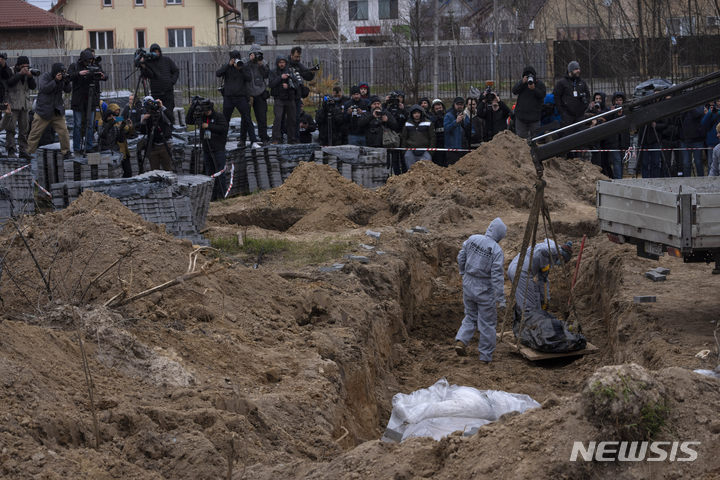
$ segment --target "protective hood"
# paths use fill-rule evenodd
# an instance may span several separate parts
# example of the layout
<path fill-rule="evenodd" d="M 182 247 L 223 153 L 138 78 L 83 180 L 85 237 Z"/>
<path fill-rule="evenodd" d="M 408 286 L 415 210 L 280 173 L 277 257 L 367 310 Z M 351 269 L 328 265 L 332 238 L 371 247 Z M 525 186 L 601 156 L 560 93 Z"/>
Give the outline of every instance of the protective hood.
<path fill-rule="evenodd" d="M 276 67 L 279 67 L 279 65 L 278 65 L 280 61 L 285 61 L 287 66 L 288 61 L 286 57 L 281 56 L 277 56 L 276 59 L 275 63 Z"/>
<path fill-rule="evenodd" d="M 79 60 L 86 65 L 90 63 L 94 57 L 93 53 L 92 52 L 89 48 L 87 48 L 80 53 Z"/>
<path fill-rule="evenodd" d="M 54 77 L 59 73 L 65 70 L 64 64 L 60 63 L 55 63 L 52 65 L 51 72 L 51 76 Z"/>
<path fill-rule="evenodd" d="M 261 53 L 262 51 L 261 47 L 260 46 L 256 44 L 252 44 L 249 50 L 249 53 Z"/>
<path fill-rule="evenodd" d="M 523 70 L 522 76 L 527 76 L 531 75 L 534 77 L 536 77 L 537 76 L 536 71 L 533 66 L 526 66 Z"/>
<path fill-rule="evenodd" d="M 599 95 L 601 98 L 601 104 L 602 108 L 605 108 L 606 104 L 606 95 L 604 92 L 600 91 L 593 93 L 593 98 L 597 95 Z"/>
<path fill-rule="evenodd" d="M 371 94 L 371 92 L 369 84 L 366 82 L 361 82 L 357 84 L 358 88 L 367 88 L 367 96 L 369 97 Z"/>
<path fill-rule="evenodd" d="M 507 232 L 507 228 L 503 221 L 497 216 L 490 224 L 487 229 L 485 235 L 491 238 L 498 243 L 506 236 Z"/>
<path fill-rule="evenodd" d="M 411 106 L 409 112 L 411 117 L 414 111 L 418 111 L 422 114 L 424 114 L 424 110 L 418 105 L 416 104 Z"/>
<path fill-rule="evenodd" d="M 153 43 L 150 47 L 149 51 L 152 52 L 157 50 L 158 55 L 162 55 L 162 51 L 158 43 Z"/>

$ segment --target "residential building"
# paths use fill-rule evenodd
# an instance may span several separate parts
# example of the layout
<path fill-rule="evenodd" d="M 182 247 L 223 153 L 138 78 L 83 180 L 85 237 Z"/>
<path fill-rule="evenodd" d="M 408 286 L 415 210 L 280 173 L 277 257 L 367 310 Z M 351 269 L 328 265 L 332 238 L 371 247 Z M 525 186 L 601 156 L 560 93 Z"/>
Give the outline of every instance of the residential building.
<path fill-rule="evenodd" d="M 394 27 L 398 25 L 406 24 L 409 17 L 409 13 L 412 0 L 340 0 L 338 6 L 338 16 L 341 35 L 351 42 L 366 41 L 372 42 L 374 37 L 389 37 Z"/>
<path fill-rule="evenodd" d="M 275 4 L 274 0 L 242 1 L 243 12 L 244 32 L 244 42 L 234 42 L 248 44 L 255 43 L 263 45 L 274 44 L 275 40 L 272 33 L 277 29 Z M 233 5 L 239 5 L 241 0 L 232 0 Z"/>
<path fill-rule="evenodd" d="M 66 44 L 68 48 L 78 50 L 90 47 L 98 50 L 109 49 L 122 49 L 147 48 L 155 42 L 162 47 L 185 47 L 234 44 L 242 43 L 243 36 L 240 12 L 229 0 L 59 0 L 49 11 L 62 15 L 65 19 L 85 25 L 85 31 L 66 32 Z"/>
<path fill-rule="evenodd" d="M 23 0 L 2 0 L 0 7 L 0 50 L 54 49 L 66 48 L 64 31 L 82 30 L 82 25 L 32 5 Z"/>

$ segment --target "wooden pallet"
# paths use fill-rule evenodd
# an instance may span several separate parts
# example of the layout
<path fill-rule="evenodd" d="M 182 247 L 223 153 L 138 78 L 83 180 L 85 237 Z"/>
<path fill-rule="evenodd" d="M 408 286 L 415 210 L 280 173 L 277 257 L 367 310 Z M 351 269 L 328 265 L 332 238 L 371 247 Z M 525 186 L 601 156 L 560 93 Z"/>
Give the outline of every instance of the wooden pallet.
<path fill-rule="evenodd" d="M 506 331 L 503 338 L 510 339 L 512 341 L 507 343 L 511 350 L 516 351 L 529 361 L 537 361 L 550 359 L 571 357 L 597 353 L 600 349 L 589 342 L 588 341 L 585 349 L 563 353 L 553 353 L 536 351 L 524 345 L 520 344 L 516 345 L 514 335 L 512 331 Z M 497 335 L 498 341 L 500 337 L 499 332 Z"/>

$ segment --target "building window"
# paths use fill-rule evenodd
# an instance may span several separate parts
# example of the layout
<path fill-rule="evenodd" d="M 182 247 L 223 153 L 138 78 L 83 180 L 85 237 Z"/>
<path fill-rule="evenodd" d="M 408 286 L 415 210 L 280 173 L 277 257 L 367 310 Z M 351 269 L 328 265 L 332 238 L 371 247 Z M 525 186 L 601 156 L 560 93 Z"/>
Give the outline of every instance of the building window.
<path fill-rule="evenodd" d="M 171 5 L 182 5 L 182 0 L 166 0 L 166 4 Z"/>
<path fill-rule="evenodd" d="M 398 19 L 398 0 L 379 0 L 378 4 L 379 14 L 379 19 Z"/>
<path fill-rule="evenodd" d="M 102 6 L 105 7 L 112 7 L 113 5 L 113 0 L 102 0 Z"/>
<path fill-rule="evenodd" d="M 145 0 L 134 0 L 134 5 L 137 6 L 144 6 L 145 4 Z"/>
<path fill-rule="evenodd" d="M 696 25 L 696 17 L 672 17 L 667 19 L 666 20 L 666 32 L 668 35 L 685 36 L 691 35 L 697 30 Z"/>
<path fill-rule="evenodd" d="M 137 30 L 135 31 L 136 37 L 136 48 L 146 49 L 146 34 L 145 30 Z"/>
<path fill-rule="evenodd" d="M 349 20 L 368 20 L 368 0 L 349 0 Z"/>
<path fill-rule="evenodd" d="M 243 5 L 245 10 L 244 13 L 245 20 L 250 21 L 258 21 L 259 19 L 258 2 L 245 2 Z"/>
<path fill-rule="evenodd" d="M 192 40 L 192 28 L 184 28 L 182 29 L 168 29 L 168 47 L 190 47 L 193 45 Z"/>
<path fill-rule="evenodd" d="M 114 48 L 114 40 L 112 31 L 89 31 L 90 44 L 90 48 L 99 50 L 106 49 L 110 49 Z"/>

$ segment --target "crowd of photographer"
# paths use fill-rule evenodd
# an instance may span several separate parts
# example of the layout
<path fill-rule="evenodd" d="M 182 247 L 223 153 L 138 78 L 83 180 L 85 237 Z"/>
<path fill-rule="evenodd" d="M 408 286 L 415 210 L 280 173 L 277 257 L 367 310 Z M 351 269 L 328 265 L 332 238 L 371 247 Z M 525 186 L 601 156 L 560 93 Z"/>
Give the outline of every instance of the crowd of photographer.
<path fill-rule="evenodd" d="M 256 148 L 262 144 L 312 142 L 315 130 L 321 145 L 351 145 L 388 148 L 388 162 L 394 174 L 402 174 L 419 160 L 431 160 L 441 166 L 453 164 L 470 149 L 508 128 L 524 139 L 584 120 L 586 124 L 575 129 L 589 128 L 622 115 L 621 109 L 601 116 L 626 102 L 625 94 L 617 92 L 608 100 L 603 92 L 592 94 L 580 74 L 579 62 L 569 62 L 566 75 L 556 82 L 551 93 L 530 65 L 524 69 L 520 80 L 511 89 L 517 100 L 511 109 L 493 90 L 491 81 L 483 92 L 473 88 L 468 98 L 456 97 L 448 109 L 441 99 L 420 98 L 417 104 L 407 106 L 403 91 L 393 91 L 383 97 L 371 94 L 369 84 L 363 81 L 352 87 L 347 98 L 339 85 L 319 102 L 314 117 L 302 108 L 310 91 L 306 83 L 312 81 L 319 66 L 306 67 L 301 61 L 302 49 L 294 46 L 288 57 L 276 57 L 273 67 L 266 64 L 261 47 L 253 44 L 246 59 L 237 49 L 230 52 L 230 59 L 215 72 L 222 81 L 223 106 L 219 112 L 210 100 L 194 97 L 185 119 L 187 124 L 197 126 L 197 140 L 202 149 L 206 173 L 213 174 L 225 168 L 225 147 L 230 119 L 236 109 L 241 116 L 240 143 Z M 93 50 L 86 48 L 68 68 L 56 62 L 46 74 L 31 67 L 27 56 L 19 56 L 12 68 L 5 54 L 0 53 L 0 129 L 5 130 L 7 155 L 29 159 L 48 130 L 57 135 L 65 158 L 99 149 L 122 152 L 125 176 L 132 175 L 127 138 L 143 135 L 138 147 L 140 170 L 147 158 L 152 169 L 172 169 L 170 144 L 172 133 L 175 84 L 180 73 L 175 63 L 154 43 L 148 52 L 137 49 L 134 60 L 139 80 L 127 106 L 123 110 L 116 104 L 107 105 L 100 100 L 101 84 L 108 78 Z M 719 103 L 693 109 L 678 117 L 656 121 L 641 127 L 636 136 L 642 175 L 647 178 L 659 176 L 705 174 L 705 166 L 720 165 L 720 148 L 713 154 L 703 152 L 718 145 Z M 631 146 L 630 132 L 623 132 L 586 147 L 592 150 L 591 160 L 612 178 L 622 178 L 624 154 Z M 72 151 L 64 114 L 63 95 L 70 92 L 74 123 Z M 272 95 L 274 112 L 271 138 L 268 134 L 267 117 L 268 100 Z M 220 175 L 213 196 L 220 199 L 226 186 Z M 38 95 L 33 106 L 31 94 L 36 90 Z M 146 95 L 137 95 L 141 84 Z M 678 147 L 678 152 L 660 151 Z"/>

